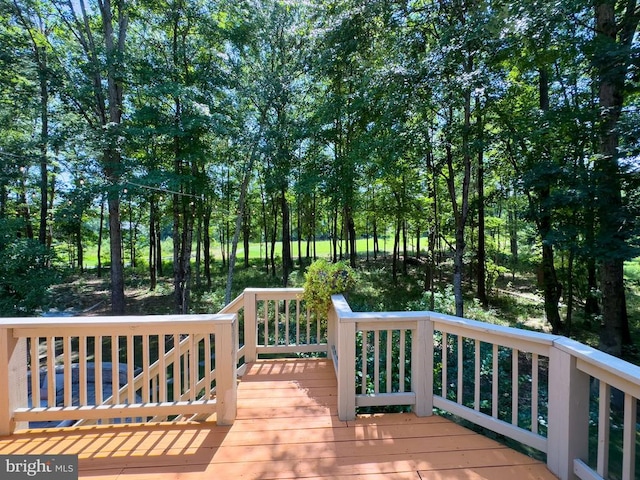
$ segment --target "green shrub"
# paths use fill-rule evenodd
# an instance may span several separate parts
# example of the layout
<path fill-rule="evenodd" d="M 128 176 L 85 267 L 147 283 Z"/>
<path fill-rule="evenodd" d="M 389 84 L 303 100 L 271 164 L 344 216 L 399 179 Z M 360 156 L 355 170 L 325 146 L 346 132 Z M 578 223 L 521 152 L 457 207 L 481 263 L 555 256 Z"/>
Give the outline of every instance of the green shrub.
<path fill-rule="evenodd" d="M 32 315 L 39 309 L 46 305 L 48 288 L 57 281 L 59 276 L 57 270 L 51 267 L 54 259 L 54 255 L 52 250 L 42 245 L 38 241 L 17 237 L 10 227 L 6 222 L 0 222 L 0 229 L 4 232 L 0 237 L 0 316 L 27 316 Z"/>
<path fill-rule="evenodd" d="M 305 274 L 304 292 L 303 297 L 309 309 L 314 312 L 321 315 L 326 315 L 331 305 L 331 295 L 340 293 L 344 293 L 355 286 L 356 282 L 356 276 L 354 270 L 349 266 L 343 262 L 331 263 L 323 259 L 319 259 L 310 264 Z"/>

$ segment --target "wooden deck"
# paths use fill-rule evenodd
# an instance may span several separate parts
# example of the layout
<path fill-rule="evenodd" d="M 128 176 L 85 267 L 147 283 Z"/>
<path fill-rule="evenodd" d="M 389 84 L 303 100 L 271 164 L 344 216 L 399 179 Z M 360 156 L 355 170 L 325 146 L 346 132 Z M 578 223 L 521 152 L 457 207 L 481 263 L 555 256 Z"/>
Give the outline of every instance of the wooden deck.
<path fill-rule="evenodd" d="M 28 431 L 9 437 L 0 437 L 0 454 L 79 454 L 80 478 L 98 480 L 289 479 L 466 479 L 470 480 L 489 479 L 555 479 L 545 465 L 438 416 L 419 418 L 411 414 L 393 414 L 361 417 L 352 422 L 341 422 L 337 416 L 336 380 L 332 365 L 326 360 L 296 360 L 261 361 L 253 364 L 240 383 L 238 417 L 233 427 L 220 427 L 213 422 L 145 425 L 123 425 Z"/>

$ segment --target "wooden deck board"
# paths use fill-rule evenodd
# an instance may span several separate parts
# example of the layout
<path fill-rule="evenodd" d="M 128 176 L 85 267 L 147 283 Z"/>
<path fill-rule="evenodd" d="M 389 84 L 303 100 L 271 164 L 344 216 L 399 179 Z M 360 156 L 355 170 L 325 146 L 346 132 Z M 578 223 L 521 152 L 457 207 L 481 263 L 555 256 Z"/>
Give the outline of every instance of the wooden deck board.
<path fill-rule="evenodd" d="M 232 427 L 218 427 L 214 422 L 140 425 L 120 425 L 27 431 L 13 436 L 0 438 L 0 454 L 79 454 L 80 478 L 102 480 L 288 479 L 304 478 L 310 480 L 333 479 L 357 480 L 390 478 L 405 479 L 511 479 L 526 480 L 555 478 L 543 464 L 438 416 L 420 418 L 407 414 L 362 416 L 351 422 L 341 422 L 337 416 L 336 379 L 332 364 L 325 360 L 296 360 L 261 361 L 253 364 L 240 383 L 238 395 L 238 418 Z"/>

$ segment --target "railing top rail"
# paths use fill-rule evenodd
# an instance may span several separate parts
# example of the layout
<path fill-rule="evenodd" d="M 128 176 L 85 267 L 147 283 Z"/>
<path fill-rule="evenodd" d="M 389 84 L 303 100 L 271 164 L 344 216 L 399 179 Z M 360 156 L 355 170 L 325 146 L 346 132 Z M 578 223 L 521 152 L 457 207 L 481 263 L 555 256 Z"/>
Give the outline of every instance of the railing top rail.
<path fill-rule="evenodd" d="M 243 292 L 250 293 L 266 293 L 270 292 L 277 293 L 296 293 L 294 294 L 304 293 L 304 288 L 285 288 L 279 287 L 281 288 L 246 288 Z"/>
<path fill-rule="evenodd" d="M 248 288 L 243 291 L 247 294 L 251 294 L 255 295 L 256 300 L 292 300 L 300 298 L 304 292 L 304 288 Z"/>
<path fill-rule="evenodd" d="M 341 321 L 348 323 L 353 322 L 381 323 L 393 321 L 410 321 L 429 320 L 428 312 L 403 311 L 399 312 L 362 312 L 340 311 L 340 315 Z"/>
<path fill-rule="evenodd" d="M 244 305 L 244 292 L 239 295 L 233 300 L 222 308 L 219 312 L 219 314 L 226 314 L 237 313 Z"/>
<path fill-rule="evenodd" d="M 607 373 L 605 375 L 613 375 L 622 379 L 629 385 L 634 385 L 633 393 L 635 397 L 640 399 L 640 387 L 639 383 L 640 375 L 640 366 L 635 365 L 589 346 L 565 337 L 561 337 L 554 342 L 555 347 L 575 357 L 586 364 L 594 368 L 587 372 L 599 378 L 601 377 L 596 370 Z M 627 386 L 618 386 L 611 381 L 611 384 L 628 392 Z"/>
<path fill-rule="evenodd" d="M 104 327 L 121 330 L 133 330 L 146 329 L 152 327 L 172 328 L 176 327 L 190 329 L 199 329 L 208 324 L 215 323 L 219 324 L 232 323 L 237 317 L 233 314 L 200 314 L 196 315 L 156 315 L 134 316 L 99 316 L 57 317 L 53 322 L 51 317 L 45 319 L 38 317 L 23 318 L 19 317 L 13 318 L 0 318 L 0 328 L 19 330 L 20 329 L 27 329 L 31 331 L 40 330 L 49 330 L 53 327 L 61 331 L 68 328 L 79 329 L 98 329 Z"/>
<path fill-rule="evenodd" d="M 478 333 L 485 337 L 489 334 L 500 338 L 517 339 L 521 341 L 542 345 L 546 347 L 552 346 L 555 341 L 565 337 L 499 325 L 428 311 L 367 312 L 352 312 L 345 299 L 340 295 L 334 295 L 332 301 L 341 322 L 362 322 L 373 323 L 398 322 L 429 320 L 435 323 L 435 328 L 441 327 L 446 330 L 446 326 L 453 327 L 458 331 L 465 330 Z"/>
<path fill-rule="evenodd" d="M 337 314 L 341 317 L 346 315 L 352 313 L 352 309 L 345 298 L 342 294 L 336 294 L 331 297 L 333 307 Z"/>
<path fill-rule="evenodd" d="M 435 323 L 434 328 L 438 329 L 438 324 L 445 326 L 447 325 L 474 331 L 485 334 L 489 334 L 507 338 L 515 338 L 529 342 L 552 346 L 555 341 L 562 338 L 561 336 L 527 330 L 488 323 L 435 312 L 422 312 L 427 314 L 431 320 Z"/>

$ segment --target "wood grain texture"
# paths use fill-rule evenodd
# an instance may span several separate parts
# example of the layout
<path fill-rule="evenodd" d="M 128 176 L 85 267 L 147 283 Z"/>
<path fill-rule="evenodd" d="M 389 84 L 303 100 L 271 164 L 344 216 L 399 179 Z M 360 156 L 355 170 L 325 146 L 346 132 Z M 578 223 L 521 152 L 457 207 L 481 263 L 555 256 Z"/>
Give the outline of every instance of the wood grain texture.
<path fill-rule="evenodd" d="M 396 479 L 461 479 L 472 480 L 491 479 L 546 480 L 555 478 L 543 464 L 439 416 L 419 418 L 412 414 L 388 414 L 357 417 L 354 421 L 342 422 L 337 417 L 337 384 L 333 367 L 328 360 L 261 360 L 251 365 L 238 387 L 238 418 L 233 426 L 216 426 L 214 416 L 202 423 L 189 423 L 99 426 L 26 431 L 10 437 L 0 437 L 0 454 L 79 454 L 80 478 L 95 480 L 304 479 L 314 480 L 329 479 L 361 480 Z"/>

